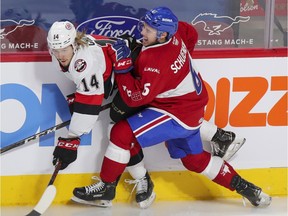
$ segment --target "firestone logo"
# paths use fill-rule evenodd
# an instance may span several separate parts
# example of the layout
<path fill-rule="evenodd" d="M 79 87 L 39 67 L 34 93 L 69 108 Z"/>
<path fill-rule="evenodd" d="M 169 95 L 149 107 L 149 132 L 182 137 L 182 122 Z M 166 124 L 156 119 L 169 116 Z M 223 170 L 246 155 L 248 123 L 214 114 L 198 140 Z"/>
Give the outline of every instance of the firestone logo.
<path fill-rule="evenodd" d="M 80 31 L 86 31 L 87 34 L 94 34 L 111 37 L 119 37 L 119 36 L 127 34 L 136 38 L 136 39 L 140 39 L 141 37 L 140 33 L 137 28 L 138 23 L 139 19 L 131 17 L 123 16 L 106 16 L 102 17 L 99 17 L 91 19 L 88 20 L 78 25 L 77 30 Z"/>

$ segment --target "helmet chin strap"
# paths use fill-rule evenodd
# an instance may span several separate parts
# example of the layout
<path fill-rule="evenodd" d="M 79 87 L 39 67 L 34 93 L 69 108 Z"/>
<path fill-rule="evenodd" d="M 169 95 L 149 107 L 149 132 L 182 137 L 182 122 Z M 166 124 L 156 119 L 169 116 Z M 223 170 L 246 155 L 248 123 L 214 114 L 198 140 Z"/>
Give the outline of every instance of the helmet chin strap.
<path fill-rule="evenodd" d="M 169 40 L 171 37 L 170 38 L 168 32 L 167 35 L 164 40 L 164 38 L 161 38 L 162 34 L 167 32 L 161 31 L 157 31 L 157 36 L 156 34 L 157 40 L 159 43 L 163 43 Z"/>
<path fill-rule="evenodd" d="M 164 32 L 162 31 L 157 31 L 157 39 L 159 40 L 161 36 Z"/>
<path fill-rule="evenodd" d="M 78 49 L 77 43 L 75 41 L 72 45 L 74 55 L 75 54 L 77 49 Z"/>

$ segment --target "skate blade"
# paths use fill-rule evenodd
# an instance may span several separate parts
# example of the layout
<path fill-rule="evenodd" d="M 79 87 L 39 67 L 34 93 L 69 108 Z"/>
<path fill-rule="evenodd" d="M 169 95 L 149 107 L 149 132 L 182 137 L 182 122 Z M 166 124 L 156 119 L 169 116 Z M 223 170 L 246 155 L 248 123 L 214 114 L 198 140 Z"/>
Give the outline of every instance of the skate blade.
<path fill-rule="evenodd" d="M 235 140 L 231 143 L 224 156 L 223 155 L 223 160 L 228 161 L 236 154 L 246 141 L 246 139 L 244 138 L 240 140 L 239 141 Z"/>
<path fill-rule="evenodd" d="M 110 200 L 102 200 L 88 201 L 80 199 L 74 196 L 70 199 L 73 201 L 77 203 L 88 205 L 94 206 L 101 207 L 105 208 L 113 206 L 112 205 L 112 201 Z"/>
<path fill-rule="evenodd" d="M 258 207 L 267 207 L 271 204 L 272 200 L 272 197 L 271 197 L 267 194 L 263 192 L 261 192 L 260 197 L 261 195 L 261 199 L 260 199 Z"/>
<path fill-rule="evenodd" d="M 156 195 L 153 191 L 151 195 L 148 199 L 147 199 L 141 202 L 137 203 L 138 205 L 141 209 L 145 209 L 149 207 L 154 201 L 156 197 Z"/>
<path fill-rule="evenodd" d="M 246 197 L 242 197 L 242 202 L 244 207 L 246 207 L 246 200 L 251 203 L 254 207 L 259 208 L 263 208 L 267 207 L 271 204 L 272 200 L 272 196 L 271 198 L 268 194 L 261 192 L 260 196 L 261 196 L 259 201 L 258 201 L 254 203 L 250 202 Z"/>

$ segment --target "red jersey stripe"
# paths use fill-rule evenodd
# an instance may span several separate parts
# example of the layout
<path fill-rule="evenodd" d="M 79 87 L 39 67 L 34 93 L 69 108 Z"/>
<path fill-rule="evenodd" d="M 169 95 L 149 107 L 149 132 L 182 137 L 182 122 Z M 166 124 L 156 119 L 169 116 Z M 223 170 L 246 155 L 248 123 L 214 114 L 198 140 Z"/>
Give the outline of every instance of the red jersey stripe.
<path fill-rule="evenodd" d="M 81 94 L 77 92 L 75 94 L 75 102 L 82 103 L 82 104 L 95 105 L 101 105 L 104 97 L 104 94 L 98 95 L 87 95 Z"/>
<path fill-rule="evenodd" d="M 161 116 L 146 124 L 134 131 L 135 136 L 137 137 L 153 128 L 160 124 L 161 124 L 171 119 L 171 117 L 167 115 L 162 115 L 164 116 Z"/>

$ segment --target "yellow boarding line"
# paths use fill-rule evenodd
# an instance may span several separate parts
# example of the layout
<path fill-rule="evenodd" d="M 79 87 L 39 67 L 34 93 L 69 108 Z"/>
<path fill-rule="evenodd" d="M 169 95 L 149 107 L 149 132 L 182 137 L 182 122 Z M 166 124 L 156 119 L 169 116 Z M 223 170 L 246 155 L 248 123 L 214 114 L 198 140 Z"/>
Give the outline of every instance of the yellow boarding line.
<path fill-rule="evenodd" d="M 162 171 L 160 172 L 150 172 L 151 176 L 155 185 L 156 201 L 165 200 L 173 201 L 174 200 L 184 200 L 207 199 L 241 197 L 236 192 L 232 192 L 216 184 L 205 177 L 205 176 L 187 171 Z M 45 190 L 50 179 L 51 175 L 26 175 L 24 176 L 1 176 L 1 206 L 14 205 L 31 205 L 36 204 Z M 238 170 L 238 173 L 245 179 L 262 188 L 264 191 L 272 196 L 287 196 L 287 168 L 263 168 L 259 169 L 254 169 Z M 57 194 L 53 203 L 67 203 L 71 199 L 73 188 L 80 186 L 84 186 L 92 183 L 92 178 L 93 174 L 61 174 L 61 170 L 54 183 L 57 189 Z M 127 185 L 123 180 L 130 177 L 128 173 L 124 173 L 122 176 L 117 188 L 117 192 L 115 202 L 128 202 L 132 201 L 130 193 L 134 185 Z"/>

